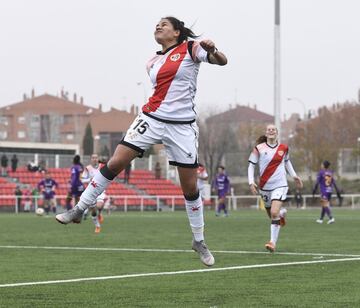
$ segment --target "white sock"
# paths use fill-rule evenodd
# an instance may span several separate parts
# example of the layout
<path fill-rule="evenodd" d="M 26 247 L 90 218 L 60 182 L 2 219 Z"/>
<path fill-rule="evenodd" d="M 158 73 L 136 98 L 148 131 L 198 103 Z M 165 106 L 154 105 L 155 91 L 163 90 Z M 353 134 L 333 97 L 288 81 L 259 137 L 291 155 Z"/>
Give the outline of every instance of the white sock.
<path fill-rule="evenodd" d="M 203 205 L 201 197 L 200 196 L 195 200 L 190 201 L 185 199 L 186 210 L 194 238 L 197 242 L 204 240 L 204 226 L 203 209 Z"/>
<path fill-rule="evenodd" d="M 96 227 L 100 227 L 100 224 L 97 216 L 92 216 L 92 220 Z"/>
<path fill-rule="evenodd" d="M 277 224 L 271 223 L 270 231 L 271 235 L 271 237 L 270 241 L 275 245 L 276 245 L 278 238 L 280 230 L 280 224 Z M 277 220 L 272 220 L 275 221 Z"/>
<path fill-rule="evenodd" d="M 112 181 L 106 178 L 102 175 L 100 171 L 97 171 L 94 177 L 89 184 L 85 190 L 82 194 L 78 203 L 76 206 L 84 210 L 87 208 L 92 207 L 97 204 L 96 203 L 96 199 L 107 187 Z"/>

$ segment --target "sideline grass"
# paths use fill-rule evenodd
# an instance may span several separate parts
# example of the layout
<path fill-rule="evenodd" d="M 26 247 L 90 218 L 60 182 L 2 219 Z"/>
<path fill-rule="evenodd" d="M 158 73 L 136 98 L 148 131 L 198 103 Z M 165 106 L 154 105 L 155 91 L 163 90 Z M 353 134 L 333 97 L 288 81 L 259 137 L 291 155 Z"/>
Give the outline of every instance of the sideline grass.
<path fill-rule="evenodd" d="M 237 270 L 179 275 L 70 283 L 66 284 L 30 286 L 11 288 L 0 288 L 0 307 L 65 307 L 246 307 L 360 307 L 360 295 L 358 291 L 360 276 L 360 260 L 349 262 L 312 264 Z M 79 225 L 62 226 L 50 218 L 24 214 L 18 215 L 0 214 L 0 245 L 96 247 L 123 248 L 149 248 L 190 250 L 191 237 L 185 212 L 168 213 L 130 212 L 106 216 L 102 234 L 95 235 L 91 221 L 86 221 Z M 106 276 L 130 274 L 204 269 L 195 253 L 187 252 L 88 251 L 78 250 L 16 249 L 0 248 L 0 284 L 22 282 Z M 360 248 L 357 244 L 359 225 L 359 211 L 335 209 L 336 223 L 332 225 L 319 225 L 315 223 L 319 211 L 289 210 L 288 225 L 281 230 L 278 252 L 346 254 L 360 255 Z M 264 212 L 243 209 L 227 218 L 215 218 L 211 212 L 206 213 L 206 229 L 207 243 L 212 250 L 234 250 L 262 252 L 264 243 L 268 240 L 269 224 Z M 217 267 L 225 267 L 246 265 L 334 259 L 335 257 L 318 255 L 248 254 L 215 253 Z"/>

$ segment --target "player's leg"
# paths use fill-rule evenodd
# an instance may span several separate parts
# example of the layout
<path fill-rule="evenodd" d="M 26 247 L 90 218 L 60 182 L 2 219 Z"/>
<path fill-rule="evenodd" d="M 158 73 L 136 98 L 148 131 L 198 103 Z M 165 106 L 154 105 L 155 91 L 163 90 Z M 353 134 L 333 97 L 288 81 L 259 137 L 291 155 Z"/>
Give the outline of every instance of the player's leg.
<path fill-rule="evenodd" d="M 270 240 L 265 246 L 265 248 L 269 250 L 270 252 L 274 252 L 279 235 L 280 229 L 280 209 L 282 205 L 283 202 L 279 200 L 272 200 L 271 205 L 270 215 L 271 215 L 270 236 Z"/>
<path fill-rule="evenodd" d="M 185 202 L 186 209 L 190 225 L 193 235 L 193 242 L 192 247 L 195 251 L 199 253 L 201 261 L 208 266 L 212 266 L 215 262 L 214 258 L 204 242 L 204 225 L 203 208 L 203 204 L 202 199 L 197 188 L 197 172 L 195 168 L 190 168 L 178 167 L 178 171 L 181 184 L 182 190 L 184 194 Z"/>
<path fill-rule="evenodd" d="M 320 201 L 321 209 L 320 218 L 316 220 L 317 223 L 322 224 L 323 222 L 324 217 L 327 212 L 326 206 L 327 208 L 328 201 L 325 195 L 321 194 Z"/>
<path fill-rule="evenodd" d="M 81 195 L 80 199 L 75 207 L 71 210 L 62 214 L 56 215 L 56 219 L 61 223 L 66 224 L 72 222 L 78 222 L 80 221 L 84 211 L 88 208 L 92 206 L 96 203 L 96 199 L 107 187 L 112 181 L 133 159 L 139 155 L 139 151 L 122 144 L 119 144 L 116 149 L 113 155 L 107 164 L 100 171 L 96 173 L 94 177 L 83 193 Z"/>
<path fill-rule="evenodd" d="M 48 199 L 44 199 L 44 208 L 46 215 L 49 215 L 50 209 L 50 200 Z"/>
<path fill-rule="evenodd" d="M 327 201 L 325 205 L 325 212 L 327 215 L 329 219 L 328 222 L 328 224 L 331 224 L 335 222 L 335 218 L 332 216 L 331 205 L 331 195 L 330 192 L 327 196 Z"/>

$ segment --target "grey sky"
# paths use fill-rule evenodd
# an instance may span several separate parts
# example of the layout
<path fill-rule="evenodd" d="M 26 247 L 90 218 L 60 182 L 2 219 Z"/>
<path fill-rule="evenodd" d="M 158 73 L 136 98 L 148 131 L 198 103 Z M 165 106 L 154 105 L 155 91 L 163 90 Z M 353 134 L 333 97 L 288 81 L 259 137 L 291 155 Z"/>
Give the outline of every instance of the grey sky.
<path fill-rule="evenodd" d="M 193 31 L 214 40 L 218 48 L 228 56 L 228 66 L 220 67 L 203 64 L 199 72 L 197 103 L 200 114 L 209 109 L 225 110 L 233 103 L 256 105 L 259 110 L 273 114 L 273 42 L 274 0 L 185 0 L 179 1 L 157 0 L 146 1 L 96 0 L 0 0 L 0 37 L 1 41 L 0 58 L 0 106 L 20 101 L 24 92 L 29 94 L 33 86 L 37 95 L 45 92 L 56 95 L 62 87 L 72 95 L 75 91 L 78 96 L 83 96 L 86 104 L 96 106 L 101 102 L 106 110 L 111 106 L 123 109 L 133 103 L 140 105 L 144 100 L 144 89 L 147 95 L 151 95 L 151 86 L 145 71 L 145 63 L 159 48 L 153 38 L 154 28 L 161 16 L 172 15 L 184 20 L 187 26 L 194 24 Z M 339 101 L 357 99 L 357 92 L 360 85 L 360 0 L 281 0 L 282 113 L 303 112 L 302 103 L 287 101 L 286 97 L 295 97 L 303 101 L 307 109 L 313 109 Z"/>

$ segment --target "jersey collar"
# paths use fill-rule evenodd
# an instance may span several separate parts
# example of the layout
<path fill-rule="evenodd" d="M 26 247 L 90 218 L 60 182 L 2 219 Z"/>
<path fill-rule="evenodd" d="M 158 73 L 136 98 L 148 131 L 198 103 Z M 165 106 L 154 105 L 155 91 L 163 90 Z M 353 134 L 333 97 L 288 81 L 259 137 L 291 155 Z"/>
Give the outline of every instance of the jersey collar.
<path fill-rule="evenodd" d="M 157 51 L 156 54 L 159 55 L 163 55 L 165 54 L 172 49 L 180 45 L 181 44 L 182 44 L 182 42 L 171 46 L 164 51 Z"/>
<path fill-rule="evenodd" d="M 276 144 L 271 145 L 266 142 L 266 145 L 271 148 L 276 148 L 278 146 L 278 142 L 274 143 Z"/>

